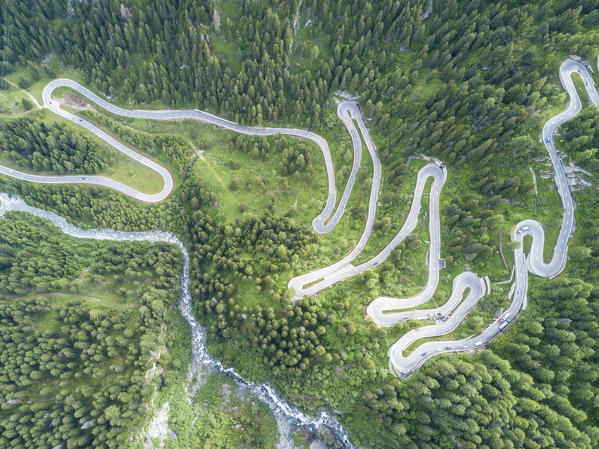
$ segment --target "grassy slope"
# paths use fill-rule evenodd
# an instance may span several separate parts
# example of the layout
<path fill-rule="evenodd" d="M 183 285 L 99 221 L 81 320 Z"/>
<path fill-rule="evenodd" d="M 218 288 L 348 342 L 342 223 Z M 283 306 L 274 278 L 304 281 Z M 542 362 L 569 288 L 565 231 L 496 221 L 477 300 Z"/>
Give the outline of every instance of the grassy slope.
<path fill-rule="evenodd" d="M 202 154 L 193 167 L 218 198 L 218 210 L 230 223 L 241 216 L 240 206 L 245 204 L 248 212 L 259 214 L 268 209 L 277 214 L 299 216 L 309 227 L 312 219 L 322 210 L 327 191 L 324 164 L 315 145 L 313 163 L 315 174 L 310 185 L 300 176 L 283 177 L 277 174 L 278 161 L 275 155 L 266 160 L 257 160 L 226 143 L 231 133 L 214 126 L 190 122 L 156 122 L 144 120 L 133 120 L 126 126 L 145 133 L 182 136 Z M 319 237 L 314 258 L 297 263 L 289 274 L 282 273 L 277 283 L 282 286 L 291 277 L 334 262 L 350 251 L 362 232 L 368 202 L 372 163 L 364 145 L 361 171 L 348 203 L 347 211 L 335 230 L 327 235 Z M 390 241 L 403 224 L 403 218 L 409 209 L 418 169 L 425 163 L 415 160 L 412 164 L 400 189 L 402 194 L 397 205 L 383 201 L 395 197 L 395 190 L 384 166 L 380 197 L 382 205 L 377 210 L 377 221 L 387 217 L 391 218 L 392 226 L 385 234 L 376 231 L 356 263 L 364 262 Z M 407 267 L 402 271 L 392 270 L 392 279 L 388 286 L 380 288 L 377 294 L 408 296 L 417 293 L 426 283 L 427 272 L 423 263 L 428 247 L 428 219 L 422 219 L 427 207 L 426 198 L 421 214 L 421 226 L 415 230 L 423 244 L 416 250 L 403 252 Z M 536 170 L 539 192 L 536 217 L 534 213 L 534 193 L 510 208 L 511 212 L 502 226 L 504 237 L 504 253 L 511 270 L 512 256 L 507 244 L 512 227 L 522 219 L 532 216 L 542 222 L 551 223 L 561 211 L 560 201 L 551 179 L 544 179 Z M 353 156 L 347 132 L 335 116 L 314 130 L 328 138 L 338 172 L 337 183 L 339 199 L 349 173 Z M 329 292 L 341 287 L 344 292 L 351 316 L 355 316 L 358 325 L 364 322 L 362 318 L 367 304 L 376 295 L 365 290 L 361 282 L 351 280 L 320 294 L 325 302 Z M 441 197 L 441 211 L 448 206 L 452 197 L 470 189 L 468 180 L 471 176 L 467 168 L 448 167 L 449 176 Z M 497 249 L 496 254 L 486 260 L 469 261 L 469 265 L 480 275 L 489 275 L 492 281 L 500 281 L 508 277 Z M 451 294 L 451 279 L 465 269 L 462 257 L 459 253 L 442 273 L 439 290 L 435 297 L 438 305 L 444 302 Z M 269 298 L 254 289 L 253 284 L 244 282 L 239 286 L 246 305 L 270 303 Z M 413 95 L 414 101 L 425 101 L 439 86 L 439 82 L 417 83 Z M 547 225 L 547 251 L 550 256 L 553 243 L 557 239 L 558 227 Z M 553 106 L 539 112 L 540 124 L 560 110 L 563 106 Z M 485 321 L 493 318 L 497 309 L 490 311 L 478 306 L 472 314 L 484 316 Z M 242 187 L 238 190 L 231 190 L 230 185 L 233 178 L 239 178 Z M 463 331 L 460 327 L 447 338 L 472 333 L 470 329 Z M 375 133 L 373 139 L 380 145 L 384 144 L 384 137 Z M 523 167 L 520 176 L 529 180 L 530 172 Z M 506 166 L 499 169 L 513 175 L 513 169 Z M 539 142 L 538 152 L 543 157 L 544 146 Z M 507 300 L 497 302 L 497 307 L 506 307 Z M 497 233 L 491 237 L 498 249 Z M 557 100 L 565 103 L 565 95 L 560 95 Z M 443 222 L 442 212 L 442 236 L 447 227 Z M 446 252 L 442 237 L 442 255 Z M 389 338 L 397 333 L 390 329 Z M 432 301 L 422 307 L 434 306 Z"/>
<path fill-rule="evenodd" d="M 155 133 L 184 133 L 199 148 L 205 151 L 194 167 L 212 190 L 218 193 L 220 211 L 230 222 L 239 216 L 239 205 L 246 204 L 249 211 L 261 212 L 269 202 L 268 193 L 275 197 L 274 210 L 281 214 L 290 213 L 292 204 L 300 204 L 294 213 L 303 218 L 307 226 L 321 209 L 326 192 L 322 159 L 317 156 L 313 159 L 315 174 L 313 182 L 308 186 L 300 179 L 282 178 L 276 174 L 277 161 L 258 161 L 221 143 L 226 132 L 210 126 L 168 123 L 140 123 L 130 125 L 136 128 Z M 535 215 L 534 193 L 513 207 L 502 228 L 504 235 L 504 252 L 511 270 L 512 256 L 508 246 L 510 229 L 523 218 L 533 217 L 544 223 L 547 234 L 546 255 L 550 255 L 560 227 L 551 225 L 561 213 L 560 201 L 551 178 L 543 179 L 537 167 L 533 167 L 537 175 L 539 194 Z M 333 262 L 344 255 L 358 238 L 363 227 L 363 214 L 353 217 L 349 208 L 335 231 L 319 238 L 319 248 L 315 258 L 295 267 L 294 275 Z M 403 255 L 417 272 L 408 272 L 411 282 L 406 282 L 406 276 L 398 278 L 389 290 L 389 294 L 410 294 L 420 290 L 426 279 L 421 265 L 427 245 L 422 245 L 418 250 Z M 352 279 L 334 288 L 342 291 L 348 305 L 352 305 L 349 315 L 361 326 L 363 309 L 370 299 L 361 282 Z M 401 191 L 410 196 L 410 200 L 401 202 L 399 213 L 394 213 L 385 205 L 379 209 L 378 218 L 393 216 L 393 228 L 384 236 L 388 241 L 403 222 L 402 217 L 409 206 L 416 170 L 411 167 Z M 470 177 L 468 170 L 449 167 L 450 176 L 441 196 L 441 209 L 447 206 L 451 197 L 470 188 L 467 181 Z M 490 274 L 492 281 L 504 280 L 507 276 L 498 252 L 487 260 L 469 262 L 480 275 Z M 464 261 L 458 253 L 455 262 L 442 272 L 439 296 L 448 298 L 451 287 L 450 279 L 463 270 Z M 539 112 L 540 124 L 564 108 L 566 101 L 565 95 L 560 95 L 558 101 Z M 219 41 L 216 45 L 218 54 L 229 55 L 233 68 L 239 52 L 234 44 Z M 422 100 L 433 94 L 439 83 L 418 83 L 415 90 L 415 100 Z M 351 167 L 351 160 L 342 159 L 335 142 L 327 129 L 314 129 L 328 138 L 332 148 L 336 167 L 342 167 L 341 160 Z M 253 181 L 251 186 L 235 191 L 228 189 L 233 177 Z M 467 323 L 445 338 L 468 336 L 481 326 L 470 328 Z M 248 285 L 248 302 L 269 302 L 265 296 L 252 291 Z M 352 208 L 357 206 L 361 182 L 357 184 L 348 204 Z M 505 287 L 497 288 L 501 295 L 491 299 L 496 306 L 504 305 Z M 301 66 L 308 66 L 312 63 L 306 55 L 298 55 L 296 62 Z M 406 330 L 402 328 L 387 331 L 389 339 L 399 336 Z M 326 48 L 316 38 L 311 42 L 318 46 L 322 55 Z M 241 164 L 241 168 L 231 170 L 231 159 Z M 495 313 L 477 309 L 472 315 L 485 313 L 490 316 Z M 193 139 L 191 127 L 199 128 L 198 137 Z M 344 182 L 338 178 L 338 193 L 340 197 Z M 530 178 L 530 172 L 524 168 L 519 175 Z M 371 242 L 363 254 L 367 254 L 376 246 Z M 361 206 L 367 205 L 368 195 L 363 195 Z M 384 178 L 382 195 L 389 190 Z M 381 354 L 379 362 L 386 365 L 385 355 Z M 540 142 L 538 152 L 544 157 L 544 150 Z M 421 240 L 428 240 L 427 232 L 422 232 Z M 286 282 L 289 276 L 283 273 L 280 280 Z M 503 170 L 510 173 L 512 168 L 506 165 Z M 442 234 L 448 228 L 442 221 Z M 370 163 L 365 151 L 363 161 Z M 492 241 L 497 241 L 497 234 L 490 236 Z M 301 28 L 298 37 L 304 38 Z M 383 137 L 375 135 L 376 142 Z M 368 177 L 372 166 L 368 165 Z M 287 187 L 283 183 L 283 179 L 287 179 Z M 327 300 L 324 292 L 323 301 Z"/>
<path fill-rule="evenodd" d="M 151 194 L 159 192 L 163 186 L 163 180 L 156 172 L 123 155 L 93 135 L 86 133 L 86 135 L 98 143 L 112 155 L 114 162 L 106 169 L 96 174 L 109 177 L 132 187 L 142 192 Z M 8 90 L 0 91 L 0 118 L 8 119 L 25 116 L 51 123 L 59 123 L 68 127 L 77 133 L 81 133 L 81 129 L 69 121 L 53 114 L 46 110 L 40 110 L 35 107 L 27 112 L 23 107 L 20 100 L 29 98 L 23 90 L 11 86 Z M 41 78 L 25 90 L 36 98 L 38 103 L 42 104 L 41 92 L 45 86 L 51 79 L 44 71 L 40 69 Z M 77 71 L 59 66 L 56 78 L 65 77 L 86 84 Z M 31 80 L 28 70 L 21 68 L 5 78 L 16 83 L 21 75 Z M 54 98 L 62 98 L 69 90 L 61 89 L 55 92 Z M 0 163 L 10 166 L 6 161 L 0 161 Z M 143 148 L 135 150 L 143 152 Z"/>

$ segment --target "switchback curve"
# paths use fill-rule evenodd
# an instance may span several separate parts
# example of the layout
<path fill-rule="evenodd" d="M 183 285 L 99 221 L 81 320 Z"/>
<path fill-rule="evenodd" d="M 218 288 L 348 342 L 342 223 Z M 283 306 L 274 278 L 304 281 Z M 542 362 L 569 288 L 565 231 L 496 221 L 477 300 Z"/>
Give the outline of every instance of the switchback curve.
<path fill-rule="evenodd" d="M 336 203 L 336 192 L 334 170 L 327 141 L 315 134 L 298 129 L 247 127 L 201 111 L 146 111 L 122 109 L 104 100 L 72 80 L 60 79 L 48 83 L 43 93 L 44 105 L 58 114 L 86 128 L 100 137 L 101 130 L 52 104 L 50 92 L 59 87 L 70 87 L 113 114 L 129 117 L 161 120 L 195 119 L 248 135 L 271 135 L 279 133 L 313 140 L 323 151 L 329 184 L 329 192 L 324 210 L 313 220 L 313 230 L 320 233 L 330 232 L 343 214 L 360 162 L 361 144 L 354 120 L 358 125 L 373 161 L 374 172 L 366 224 L 360 240 L 354 249 L 342 260 L 330 266 L 292 279 L 289 284 L 296 292 L 295 301 L 306 294 L 312 294 L 384 262 L 392 250 L 411 230 L 418 215 L 424 183 L 421 179 L 431 176 L 435 179 L 431 190 L 429 231 L 431 238 L 429 253 L 429 281 L 421 293 L 407 300 L 384 297 L 377 298 L 368 306 L 368 312 L 379 326 L 387 326 L 404 319 L 422 317 L 423 311 L 384 313 L 422 304 L 432 297 L 438 283 L 439 241 L 438 195 L 447 175 L 443 165 L 429 164 L 420 171 L 411 210 L 402 229 L 383 251 L 364 264 L 354 266 L 350 264 L 364 248 L 370 236 L 376 213 L 381 173 L 380 161 L 357 105 L 351 102 L 341 102 L 338 107 L 338 114 L 350 132 L 354 146 L 354 165 L 337 212 L 330 218 Z M 522 241 L 526 234 L 534 238 L 530 253 L 526 258 L 521 247 L 514 252 L 516 278 L 510 293 L 515 298 L 504 317 L 513 317 L 526 307 L 527 279 L 528 271 L 543 277 L 555 277 L 565 268 L 567 253 L 567 243 L 574 227 L 574 205 L 565 174 L 553 142 L 554 131 L 563 123 L 578 114 L 581 108 L 581 101 L 572 82 L 572 75 L 577 72 L 583 80 L 591 103 L 599 105 L 599 97 L 591 76 L 582 64 L 569 59 L 560 66 L 560 79 L 570 98 L 569 108 L 549 120 L 543 128 L 542 137 L 555 170 L 555 179 L 565 212 L 552 260 L 548 264 L 543 261 L 544 232 L 541 224 L 531 219 L 518 224 L 512 235 L 514 241 Z M 415 356 L 403 357 L 404 344 L 413 337 L 400 339 L 389 349 L 390 365 L 396 374 L 407 376 L 433 354 L 443 352 L 474 349 L 489 341 L 499 333 L 501 321 L 497 320 L 480 335 L 472 339 L 461 340 L 450 345 L 445 342 L 426 342 L 415 353 L 426 347 L 432 349 Z M 464 316 L 484 293 L 484 288 L 478 293 L 477 283 L 484 285 L 477 276 L 462 274 L 454 279 L 453 305 L 457 296 L 461 297 L 468 287 L 471 293 L 442 326 L 433 326 L 435 335 L 442 335 Z M 90 183 L 91 177 L 37 177 L 0 166 L 0 173 L 34 182 L 55 183 Z M 166 198 L 167 179 L 164 174 L 165 186 L 159 197 L 149 198 L 150 203 Z M 121 183 L 121 192 L 137 197 L 133 192 L 127 193 Z M 157 164 L 156 170 L 165 169 Z M 445 350 L 438 349 L 445 343 Z M 114 184 L 105 186 L 115 188 Z"/>

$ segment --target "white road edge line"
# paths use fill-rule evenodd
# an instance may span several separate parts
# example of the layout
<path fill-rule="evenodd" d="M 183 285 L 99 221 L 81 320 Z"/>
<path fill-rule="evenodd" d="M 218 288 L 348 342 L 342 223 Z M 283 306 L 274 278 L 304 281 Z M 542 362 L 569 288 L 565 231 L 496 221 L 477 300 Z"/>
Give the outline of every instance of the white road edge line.
<path fill-rule="evenodd" d="M 552 259 L 548 264 L 543 261 L 544 229 L 537 220 L 524 220 L 517 225 L 512 234 L 512 240 L 521 244 L 514 251 L 514 272 L 516 277 L 509 294 L 515 293 L 509 309 L 478 336 L 462 340 L 449 342 L 426 342 L 405 358 L 402 351 L 419 339 L 451 333 L 487 291 L 488 276 L 486 282 L 472 272 L 464 272 L 454 279 L 452 295 L 446 304 L 435 309 L 398 312 L 397 310 L 416 307 L 430 300 L 437 288 L 439 279 L 440 241 L 439 196 L 448 174 L 444 165 L 437 161 L 428 164 L 419 171 L 412 206 L 404 224 L 392 241 L 378 254 L 365 263 L 355 266 L 350 263 L 361 253 L 369 240 L 374 222 L 381 180 L 381 167 L 376 150 L 357 104 L 349 101 L 340 102 L 337 113 L 350 133 L 354 149 L 354 164 L 337 211 L 331 218 L 336 202 L 335 174 L 328 144 L 321 136 L 304 130 L 283 128 L 247 127 L 199 110 L 126 110 L 108 102 L 74 81 L 67 79 L 57 79 L 47 84 L 42 93 L 44 105 L 53 112 L 88 130 L 121 152 L 159 173 L 165 182 L 161 193 L 153 195 L 145 194 L 114 180 L 99 176 L 40 176 L 20 172 L 0 165 L 0 174 L 32 182 L 51 184 L 83 183 L 109 187 L 144 202 L 157 202 L 167 198 L 174 186 L 174 181 L 166 168 L 125 146 L 92 124 L 62 109 L 50 100 L 53 90 L 59 87 L 69 87 L 111 113 L 125 117 L 158 120 L 197 120 L 248 135 L 266 135 L 283 134 L 312 140 L 319 146 L 324 156 L 328 179 L 329 193 L 324 209 L 313 221 L 313 231 L 323 234 L 332 231 L 342 216 L 353 187 L 361 159 L 361 140 L 353 121 L 356 121 L 373 162 L 373 179 L 366 224 L 359 242 L 351 252 L 337 263 L 290 280 L 289 287 L 295 290 L 294 302 L 307 294 L 313 295 L 324 289 L 383 263 L 398 244 L 404 240 L 417 225 L 423 191 L 428 177 L 433 177 L 429 205 L 429 233 L 431 242 L 428 254 L 429 272 L 427 285 L 420 293 L 410 298 L 378 297 L 368 306 L 367 312 L 378 326 L 390 326 L 407 319 L 422 319 L 439 313 L 448 319 L 441 324 L 420 328 L 403 335 L 389 350 L 390 370 L 401 377 L 408 376 L 429 358 L 438 353 L 477 349 L 498 335 L 503 328 L 505 320 L 512 321 L 527 305 L 528 271 L 540 277 L 553 278 L 565 268 L 567 257 L 567 243 L 574 226 L 574 206 L 564 170 L 553 142 L 553 137 L 557 128 L 580 112 L 582 105 L 571 77 L 576 72 L 582 77 L 591 103 L 599 106 L 599 96 L 591 76 L 582 63 L 567 59 L 559 69 L 560 81 L 571 98 L 567 109 L 548 120 L 545 124 L 541 135 L 555 170 L 554 177 L 565 212 Z M 521 242 L 527 234 L 533 238 L 530 253 L 525 257 Z M 470 290 L 465 299 L 457 306 L 466 290 Z"/>

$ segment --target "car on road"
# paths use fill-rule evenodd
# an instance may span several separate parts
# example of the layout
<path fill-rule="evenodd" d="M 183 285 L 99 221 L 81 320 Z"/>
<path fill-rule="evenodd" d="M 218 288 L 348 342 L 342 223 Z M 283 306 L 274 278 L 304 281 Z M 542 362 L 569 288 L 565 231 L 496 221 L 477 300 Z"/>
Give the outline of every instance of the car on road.
<path fill-rule="evenodd" d="M 527 231 L 529 230 L 529 226 L 525 225 L 527 226 L 523 226 L 522 229 L 522 231 Z"/>
<path fill-rule="evenodd" d="M 482 345 L 482 341 L 479 341 L 475 343 L 475 347 L 478 347 Z"/>
<path fill-rule="evenodd" d="M 82 122 L 82 119 L 80 117 L 79 121 Z"/>
<path fill-rule="evenodd" d="M 546 138 L 546 143 L 550 143 L 551 142 L 550 138 Z"/>
<path fill-rule="evenodd" d="M 582 73 L 581 69 L 577 69 L 578 73 L 582 74 L 580 73 Z"/>
<path fill-rule="evenodd" d="M 446 350 L 450 350 L 453 348 L 450 346 L 446 346 L 445 348 Z"/>
<path fill-rule="evenodd" d="M 423 352 L 422 354 L 421 352 L 421 356 L 423 356 L 423 357 L 427 355 L 427 352 Z"/>

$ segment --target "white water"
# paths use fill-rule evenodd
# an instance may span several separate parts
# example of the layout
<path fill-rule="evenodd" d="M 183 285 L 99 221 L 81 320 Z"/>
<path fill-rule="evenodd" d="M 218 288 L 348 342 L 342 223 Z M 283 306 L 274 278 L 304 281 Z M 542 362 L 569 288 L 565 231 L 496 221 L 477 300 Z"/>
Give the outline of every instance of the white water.
<path fill-rule="evenodd" d="M 346 448 L 355 449 L 354 445 L 350 442 L 347 432 L 337 421 L 325 412 L 321 412 L 317 418 L 312 418 L 289 403 L 279 396 L 270 384 L 257 384 L 246 380 L 242 377 L 232 368 L 225 369 L 220 361 L 208 353 L 206 344 L 207 336 L 206 328 L 200 325 L 196 320 L 192 311 L 192 300 L 190 292 L 189 255 L 185 245 L 172 233 L 161 231 L 131 232 L 106 229 L 82 229 L 71 224 L 64 218 L 52 212 L 27 205 L 20 197 L 0 192 L 0 219 L 8 211 L 21 211 L 48 220 L 66 234 L 73 237 L 98 240 L 163 242 L 175 245 L 180 249 L 183 259 L 183 267 L 181 277 L 179 300 L 179 309 L 191 328 L 191 346 L 194 359 L 197 364 L 205 366 L 214 372 L 222 372 L 230 375 L 242 389 L 250 393 L 268 405 L 272 411 L 278 423 L 281 440 L 280 447 L 286 449 L 294 447 L 289 431 L 294 426 L 306 428 L 315 433 L 321 425 L 329 427 Z"/>
<path fill-rule="evenodd" d="M 303 1 L 304 0 L 300 0 L 299 4 L 298 4 L 296 12 L 293 23 L 293 29 L 294 35 L 296 35 L 299 29 L 299 25 L 300 9 L 302 5 Z"/>

